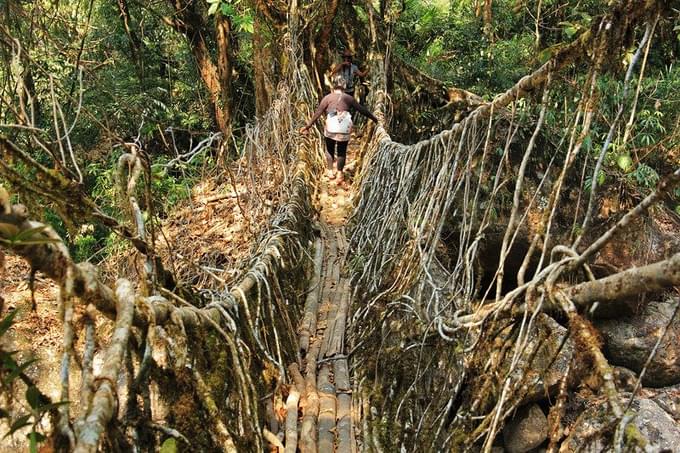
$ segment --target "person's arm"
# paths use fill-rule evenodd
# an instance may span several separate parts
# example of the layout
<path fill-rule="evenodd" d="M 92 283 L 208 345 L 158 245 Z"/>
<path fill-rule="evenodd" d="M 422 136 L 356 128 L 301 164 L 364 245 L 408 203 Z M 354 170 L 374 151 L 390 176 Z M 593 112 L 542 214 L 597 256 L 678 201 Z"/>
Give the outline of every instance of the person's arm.
<path fill-rule="evenodd" d="M 342 69 L 343 65 L 342 61 L 341 63 L 337 63 L 331 70 L 331 74 L 333 75 L 337 73 Z"/>
<path fill-rule="evenodd" d="M 351 98 L 351 105 L 358 111 L 373 121 L 377 123 L 378 123 L 378 119 L 373 115 L 373 113 L 364 106 L 359 103 L 353 98 Z"/>
<path fill-rule="evenodd" d="M 314 114 L 310 120 L 300 131 L 305 133 L 319 118 L 327 108 L 328 102 L 327 97 L 324 97 L 320 103 L 317 109 Z"/>
<path fill-rule="evenodd" d="M 369 72 L 368 67 L 366 70 L 362 71 L 357 68 L 356 73 L 357 76 L 361 78 L 363 78 L 367 76 Z"/>

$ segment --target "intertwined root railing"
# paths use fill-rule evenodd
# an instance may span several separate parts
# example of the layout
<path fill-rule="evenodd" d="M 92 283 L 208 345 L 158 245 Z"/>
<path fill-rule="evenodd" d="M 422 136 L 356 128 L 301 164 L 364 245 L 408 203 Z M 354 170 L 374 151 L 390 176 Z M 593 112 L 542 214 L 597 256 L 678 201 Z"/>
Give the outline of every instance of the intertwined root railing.
<path fill-rule="evenodd" d="M 280 178 L 281 199 L 285 200 L 262 237 L 245 270 L 234 284 L 223 284 L 179 295 L 162 285 L 153 249 L 135 193 L 136 184 L 142 184 L 139 147 L 134 146 L 121 158 L 119 175 L 124 212 L 130 212 L 132 228 L 109 217 L 106 223 L 130 239 L 145 257 L 144 276 L 138 286 L 123 278 L 110 287 L 91 264 L 74 262 L 60 239 L 49 226 L 30 220 L 31 214 L 23 205 L 11 205 L 4 196 L 0 218 L 1 244 L 27 260 L 34 271 L 40 271 L 60 285 L 59 298 L 63 314 L 64 336 L 61 401 L 80 401 L 81 411 L 64 404 L 55 418 L 53 442 L 78 451 L 94 451 L 103 439 L 108 448 L 127 449 L 134 445 L 152 449 L 158 447 L 158 433 L 191 442 L 185 448 L 260 451 L 264 449 L 266 406 L 265 402 L 288 379 L 283 365 L 297 361 L 297 327 L 310 259 L 306 250 L 312 234 L 314 176 L 321 167 L 321 158 L 312 142 L 301 140 L 296 128 L 311 115 L 309 108 L 317 99 L 295 43 L 291 42 L 287 82 L 281 85 L 276 99 L 268 113 L 247 131 L 245 146 L 255 193 L 260 182 L 257 170 L 265 166 L 274 173 L 264 177 Z M 65 214 L 72 204 L 79 209 L 77 218 L 98 218 L 103 215 L 86 196 L 71 187 L 67 179 L 55 176 L 37 163 L 20 147 L 0 136 L 0 174 L 20 190 L 28 190 L 57 204 Z M 106 338 L 97 338 L 93 323 L 100 312 L 114 321 L 113 335 L 102 354 L 103 364 L 97 372 L 92 366 L 97 343 L 106 343 Z M 38 174 L 33 183 L 12 166 L 13 161 L 27 165 Z M 74 367 L 81 384 L 79 391 L 70 380 Z"/>
<path fill-rule="evenodd" d="M 624 81 L 626 87 L 620 110 L 629 109 L 628 87 L 633 69 L 646 51 L 663 6 L 660 2 L 623 1 L 572 44 L 559 50 L 546 64 L 448 130 L 408 147 L 392 141 L 386 131 L 379 126 L 365 147 L 359 181 L 359 200 L 351 224 L 352 271 L 357 294 L 366 294 L 355 307 L 353 327 L 354 347 L 359 351 L 354 366 L 363 384 L 357 404 L 364 406 L 366 446 L 377 451 L 403 446 L 428 451 L 480 447 L 489 452 L 503 422 L 518 406 L 541 396 L 535 389 L 540 382 L 547 382 L 551 364 L 561 352 L 568 364 L 559 377 L 551 379 L 550 396 L 578 376 L 593 373 L 602 384 L 612 416 L 621 421 L 625 406 L 612 383 L 612 373 L 588 322 L 575 310 L 596 301 L 616 300 L 622 279 L 631 282 L 631 276 L 616 276 L 566 289 L 574 279 L 594 279 L 587 263 L 621 229 L 680 181 L 680 169 L 668 177 L 644 201 L 589 247 L 584 247 L 593 212 L 595 185 L 586 204 L 582 177 L 578 204 L 564 204 L 565 182 L 572 172 L 584 173 L 588 161 L 579 158 L 597 107 L 596 78 L 634 36 L 637 25 L 648 24 Z M 575 62 L 588 68 L 580 90 L 581 99 L 546 169 L 539 169 L 532 158 L 543 130 L 546 108 L 555 101 L 550 87 L 555 74 Z M 536 369 L 536 356 L 546 352 L 539 346 L 554 322 L 542 313 L 560 312 L 568 321 L 568 347 L 552 350 L 544 368 Z M 537 116 L 528 141 L 518 150 L 516 136 L 521 127 L 519 99 L 529 95 L 540 102 L 532 112 Z M 643 271 L 658 276 L 654 289 L 680 283 L 679 256 Z M 551 449 L 558 448 L 561 405 L 551 408 Z M 604 152 L 620 130 L 614 122 L 595 169 L 597 176 Z M 518 261 L 514 276 L 505 274 L 509 257 Z M 388 101 L 383 92 L 377 94 L 377 111 Z M 558 216 L 573 219 L 566 228 L 558 222 Z M 635 285 L 626 295 L 651 288 Z M 372 71 L 373 77 L 380 76 L 380 65 Z M 624 432 L 624 422 L 615 431 Z"/>

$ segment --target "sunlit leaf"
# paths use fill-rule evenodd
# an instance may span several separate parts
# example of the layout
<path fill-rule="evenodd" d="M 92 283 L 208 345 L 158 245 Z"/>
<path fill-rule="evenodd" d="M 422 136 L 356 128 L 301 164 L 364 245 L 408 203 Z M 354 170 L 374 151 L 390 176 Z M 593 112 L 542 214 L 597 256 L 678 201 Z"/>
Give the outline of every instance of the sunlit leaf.
<path fill-rule="evenodd" d="M 236 11 L 234 7 L 229 3 L 224 2 L 220 4 L 220 10 L 223 16 L 228 17 L 232 17 L 236 15 Z"/>
<path fill-rule="evenodd" d="M 633 163 L 632 159 L 631 159 L 630 155 L 626 154 L 622 154 L 617 157 L 617 158 L 616 162 L 618 167 L 625 172 L 627 172 L 631 170 Z"/>
<path fill-rule="evenodd" d="M 219 1 L 212 2 L 208 10 L 208 15 L 214 15 L 216 12 L 219 6 Z"/>
<path fill-rule="evenodd" d="M 177 447 L 176 440 L 173 438 L 167 438 L 162 444 L 160 448 L 160 453 L 176 453 L 177 451 Z"/>
<path fill-rule="evenodd" d="M 601 186 L 605 183 L 606 179 L 606 175 L 604 171 L 600 170 L 600 171 L 598 174 L 597 182 L 599 186 Z"/>

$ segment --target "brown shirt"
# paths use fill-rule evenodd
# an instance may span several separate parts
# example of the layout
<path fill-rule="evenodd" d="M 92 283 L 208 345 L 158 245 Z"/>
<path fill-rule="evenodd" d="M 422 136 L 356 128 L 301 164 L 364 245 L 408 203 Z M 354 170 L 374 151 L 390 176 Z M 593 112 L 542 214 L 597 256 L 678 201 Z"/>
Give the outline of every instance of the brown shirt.
<path fill-rule="evenodd" d="M 332 92 L 324 97 L 320 103 L 316 111 L 306 126 L 308 128 L 324 113 L 331 113 L 347 111 L 352 107 L 375 122 L 379 120 L 364 106 L 360 104 L 351 96 L 344 93 L 340 93 Z M 325 131 L 324 136 L 340 141 L 349 141 L 349 134 L 332 134 Z"/>

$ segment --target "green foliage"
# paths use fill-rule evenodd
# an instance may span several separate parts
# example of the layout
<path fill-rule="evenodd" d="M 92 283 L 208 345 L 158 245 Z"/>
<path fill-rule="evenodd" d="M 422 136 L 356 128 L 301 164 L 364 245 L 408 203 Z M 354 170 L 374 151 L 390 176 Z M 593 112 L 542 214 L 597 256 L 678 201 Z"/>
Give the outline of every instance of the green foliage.
<path fill-rule="evenodd" d="M 624 172 L 627 173 L 632 169 L 633 165 L 633 161 L 629 154 L 625 153 L 624 153 L 617 155 L 616 162 L 617 166 Z"/>
<path fill-rule="evenodd" d="M 642 110 L 639 115 L 639 119 L 637 123 L 638 127 L 638 132 L 635 139 L 640 146 L 650 146 L 658 141 L 662 135 L 666 133 L 666 129 L 662 123 L 663 113 L 659 111 L 650 112 L 649 110 Z"/>
<path fill-rule="evenodd" d="M 161 453 L 176 453 L 177 451 L 177 443 L 175 439 L 173 438 L 167 438 L 162 444 L 160 450 Z"/>
<path fill-rule="evenodd" d="M 640 163 L 634 171 L 628 175 L 639 187 L 650 189 L 656 186 L 660 178 L 657 172 L 652 168 L 644 163 Z"/>
<path fill-rule="evenodd" d="M 182 165 L 185 172 L 186 177 L 182 178 L 177 178 L 170 175 L 166 166 L 167 162 L 165 158 L 161 158 L 152 168 L 152 195 L 158 200 L 162 200 L 161 208 L 164 211 L 174 206 L 180 201 L 187 198 L 190 194 L 189 185 L 196 174 L 191 171 L 192 167 Z"/>
<path fill-rule="evenodd" d="M 492 21 L 489 28 L 478 14 L 475 2 L 434 2 L 418 0 L 405 1 L 406 8 L 396 24 L 396 51 L 404 58 L 430 74 L 481 95 L 503 91 L 548 58 L 558 48 L 589 27 L 593 16 L 605 9 L 603 3 L 598 1 L 579 2 L 576 9 L 563 2 L 552 0 L 542 1 L 540 48 L 536 49 L 535 20 L 537 1 L 500 0 L 492 2 Z"/>
<path fill-rule="evenodd" d="M 252 34 L 254 31 L 254 19 L 253 14 L 244 2 L 240 0 L 206 0 L 210 6 L 208 10 L 208 15 L 215 15 L 218 13 L 230 19 L 233 25 L 238 31 Z"/>
<path fill-rule="evenodd" d="M 93 234 L 80 234 L 75 237 L 73 246 L 74 250 L 72 254 L 73 258 L 76 262 L 81 262 L 89 260 L 98 250 L 100 242 Z"/>
<path fill-rule="evenodd" d="M 600 170 L 597 177 L 597 186 L 601 187 L 605 184 L 606 180 L 606 174 L 604 170 Z M 593 179 L 592 176 L 585 178 L 584 185 L 584 189 L 588 192 L 590 192 L 592 188 L 593 183 Z"/>

